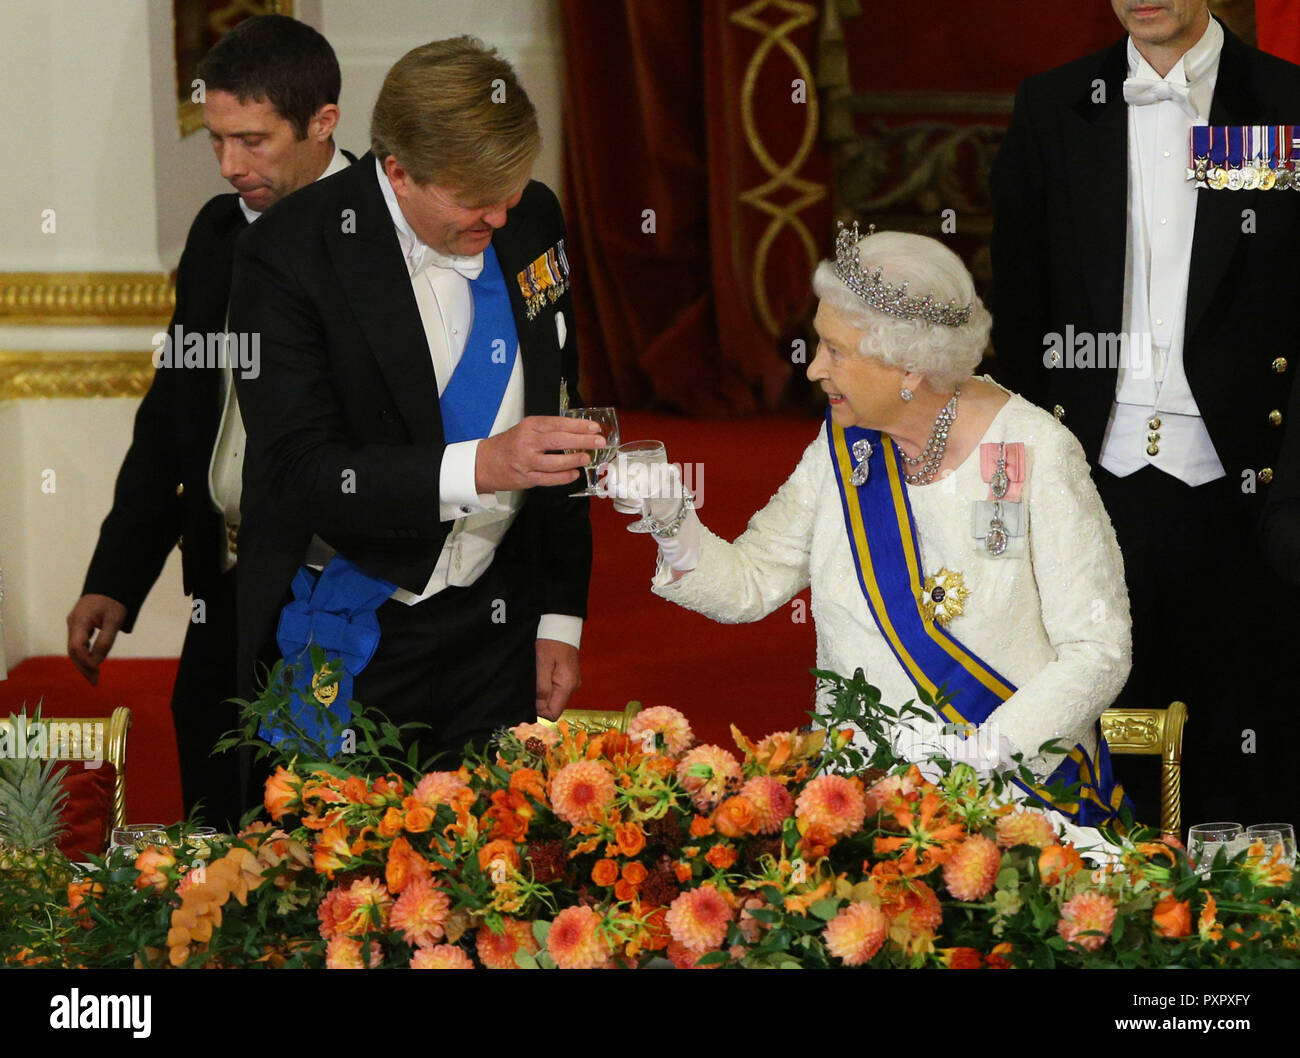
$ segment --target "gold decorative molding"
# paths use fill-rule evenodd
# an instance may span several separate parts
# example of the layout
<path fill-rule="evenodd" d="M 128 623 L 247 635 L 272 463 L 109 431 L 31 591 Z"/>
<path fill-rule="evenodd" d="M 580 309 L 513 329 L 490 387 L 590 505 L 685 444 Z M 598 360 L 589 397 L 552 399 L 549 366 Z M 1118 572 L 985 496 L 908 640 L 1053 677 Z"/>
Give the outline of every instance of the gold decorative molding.
<path fill-rule="evenodd" d="M 0 352 L 0 401 L 40 398 L 142 397 L 149 387 L 154 371 L 151 352 L 74 352 L 24 351 L 20 352 Z"/>
<path fill-rule="evenodd" d="M 167 325 L 175 304 L 174 274 L 147 272 L 0 272 L 0 325 Z"/>
<path fill-rule="evenodd" d="M 816 140 L 819 121 L 819 108 L 812 69 L 805 57 L 789 38 L 790 34 L 818 18 L 814 4 L 788 0 L 758 0 L 730 14 L 730 22 L 759 34 L 762 38 L 746 68 L 741 89 L 741 117 L 746 143 L 770 179 L 738 195 L 740 201 L 772 217 L 755 248 L 752 270 L 752 286 L 756 311 L 766 332 L 775 337 L 782 329 L 772 312 L 764 281 L 770 248 L 782 229 L 790 226 L 803 245 L 811 272 L 820 259 L 816 241 L 798 213 L 826 197 L 826 186 L 797 176 Z M 762 140 L 754 116 L 754 89 L 760 72 L 772 50 L 777 47 L 786 54 L 807 88 L 802 139 L 792 159 L 783 165 L 774 160 Z M 785 204 L 769 201 L 769 196 L 786 188 L 798 194 Z M 788 17 L 775 25 L 761 17 L 770 8 Z"/>

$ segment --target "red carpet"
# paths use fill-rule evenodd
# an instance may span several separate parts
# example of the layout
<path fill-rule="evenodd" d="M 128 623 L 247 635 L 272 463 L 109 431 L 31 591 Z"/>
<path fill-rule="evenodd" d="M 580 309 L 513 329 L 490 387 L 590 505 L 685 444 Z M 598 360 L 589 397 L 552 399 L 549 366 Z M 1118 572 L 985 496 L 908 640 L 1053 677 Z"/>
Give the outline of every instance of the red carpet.
<path fill-rule="evenodd" d="M 624 531 L 631 519 L 615 513 L 608 501 L 592 501 L 595 552 L 587 621 L 582 640 L 583 685 L 571 704 L 584 708 L 621 709 L 630 699 L 682 709 L 701 739 L 731 747 L 728 725 L 733 721 L 754 737 L 805 723 L 812 699 L 815 646 L 811 618 L 797 624 L 788 605 L 755 625 L 719 625 L 656 597 L 649 590 L 656 551 L 652 539 Z M 67 658 L 28 658 L 0 682 L 0 712 L 43 699 L 46 716 L 106 716 L 120 704 L 132 708 L 133 724 L 128 744 L 128 816 L 134 821 L 171 821 L 181 816 L 181 798 L 169 704 L 175 659 L 106 660 L 98 687 L 88 686 Z M 700 512 L 703 522 L 725 539 L 733 539 L 787 477 L 818 429 L 815 419 L 773 418 L 723 422 L 684 419 L 667 415 L 629 412 L 621 416 L 623 440 L 655 438 L 665 442 L 671 461 L 694 464 L 688 483 L 703 500 Z"/>

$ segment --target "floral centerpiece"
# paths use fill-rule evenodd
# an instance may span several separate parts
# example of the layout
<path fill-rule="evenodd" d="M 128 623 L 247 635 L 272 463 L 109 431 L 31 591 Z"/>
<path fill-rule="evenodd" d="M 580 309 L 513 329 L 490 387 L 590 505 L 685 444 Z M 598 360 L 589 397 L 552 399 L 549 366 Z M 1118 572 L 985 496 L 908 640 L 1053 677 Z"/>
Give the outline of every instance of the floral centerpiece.
<path fill-rule="evenodd" d="M 1098 836 L 1113 851 L 1095 866 L 1044 808 L 1010 799 L 1012 773 L 981 774 L 949 761 L 932 777 L 893 756 L 885 729 L 933 711 L 933 701 L 889 709 L 859 672 L 852 679 L 821 672 L 836 702 L 809 730 L 776 732 L 756 741 L 732 727 L 733 746 L 699 745 L 685 716 L 669 706 L 644 709 L 621 731 L 527 724 L 499 733 L 489 751 L 444 770 L 425 770 L 395 754 L 403 733 L 354 707 L 348 732 L 359 752 L 329 760 L 310 736 L 259 749 L 275 767 L 265 787 L 265 819 L 195 855 L 184 847 L 148 847 L 125 865 L 106 864 L 70 886 L 68 905 L 6 923 L 0 935 L 8 962 L 61 965 L 386 967 L 438 968 L 633 967 L 664 959 L 679 967 L 805 967 L 1300 966 L 1300 892 L 1280 853 L 1257 845 L 1198 874 L 1181 849 L 1139 829 Z M 275 671 L 269 693 L 245 707 L 250 738 L 284 702 L 285 674 Z M 856 727 L 874 748 L 868 756 L 851 738 Z"/>

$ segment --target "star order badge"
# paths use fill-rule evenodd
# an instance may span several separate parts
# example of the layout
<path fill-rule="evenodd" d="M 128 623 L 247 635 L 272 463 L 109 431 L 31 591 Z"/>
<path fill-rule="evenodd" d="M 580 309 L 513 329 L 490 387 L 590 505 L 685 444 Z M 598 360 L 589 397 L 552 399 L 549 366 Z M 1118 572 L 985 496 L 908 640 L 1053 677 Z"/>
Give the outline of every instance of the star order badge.
<path fill-rule="evenodd" d="M 972 592 L 965 586 L 963 575 L 958 571 L 949 571 L 944 567 L 926 579 L 918 600 L 926 620 L 945 627 L 950 620 L 964 612 L 964 604 Z"/>

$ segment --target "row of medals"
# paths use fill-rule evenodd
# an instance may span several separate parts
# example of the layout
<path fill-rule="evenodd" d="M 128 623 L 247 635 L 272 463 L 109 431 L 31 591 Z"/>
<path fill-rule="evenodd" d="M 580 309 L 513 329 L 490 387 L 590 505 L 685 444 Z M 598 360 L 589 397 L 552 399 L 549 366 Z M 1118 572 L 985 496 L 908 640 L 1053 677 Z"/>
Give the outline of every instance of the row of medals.
<path fill-rule="evenodd" d="M 1269 190 L 1290 188 L 1300 191 L 1300 172 L 1285 168 L 1274 169 L 1266 166 L 1249 166 L 1227 169 L 1220 166 L 1210 167 L 1208 158 L 1198 158 L 1193 169 L 1188 172 L 1189 178 L 1194 179 L 1198 185 L 1203 185 L 1215 190 Z"/>

